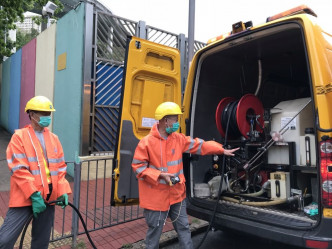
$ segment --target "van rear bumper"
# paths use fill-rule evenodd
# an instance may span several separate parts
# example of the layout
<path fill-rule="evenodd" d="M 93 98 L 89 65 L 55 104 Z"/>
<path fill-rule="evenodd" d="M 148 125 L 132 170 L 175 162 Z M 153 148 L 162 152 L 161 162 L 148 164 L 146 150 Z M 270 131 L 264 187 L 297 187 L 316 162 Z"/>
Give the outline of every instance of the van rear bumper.
<path fill-rule="evenodd" d="M 329 231 L 331 226 L 329 224 L 332 220 L 328 222 L 322 222 L 318 228 L 309 231 L 305 230 L 301 230 L 289 229 L 271 225 L 257 222 L 233 216 L 227 215 L 222 214 L 217 212 L 214 220 L 213 227 L 221 230 L 225 229 L 229 229 L 260 237 L 270 240 L 272 240 L 287 244 L 301 247 L 306 248 L 306 241 L 308 240 L 323 241 L 328 243 L 328 248 L 332 248 L 332 237 L 327 235 L 325 231 Z M 213 212 L 209 210 L 198 207 L 194 205 L 188 201 L 187 207 L 187 211 L 189 215 L 193 216 L 206 221 L 210 222 Z"/>

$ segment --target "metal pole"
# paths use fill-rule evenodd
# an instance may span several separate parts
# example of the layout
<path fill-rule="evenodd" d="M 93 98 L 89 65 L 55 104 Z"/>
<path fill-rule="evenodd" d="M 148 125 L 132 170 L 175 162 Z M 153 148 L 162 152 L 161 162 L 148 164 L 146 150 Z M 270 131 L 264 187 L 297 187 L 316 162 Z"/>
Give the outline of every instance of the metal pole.
<path fill-rule="evenodd" d="M 186 43 L 185 39 L 186 39 L 184 34 L 179 34 L 178 37 L 178 49 L 180 50 L 180 54 L 181 72 L 181 93 L 184 93 L 186 81 L 187 74 L 188 74 L 187 70 L 186 55 Z"/>
<path fill-rule="evenodd" d="M 146 25 L 145 21 L 139 21 L 137 25 L 137 28 L 136 33 L 137 37 L 144 39 L 147 39 L 147 36 Z"/>
<path fill-rule="evenodd" d="M 188 31 L 188 69 L 194 54 L 194 39 L 195 21 L 195 0 L 189 0 L 189 12 Z"/>
<path fill-rule="evenodd" d="M 90 152 L 92 145 L 92 139 L 90 142 L 90 136 L 86 136 L 90 131 L 90 127 L 92 127 L 94 118 L 93 112 L 94 108 L 94 101 L 90 102 L 93 94 L 93 89 L 96 66 L 95 67 L 96 60 L 97 38 L 96 40 L 98 14 L 96 14 L 94 22 L 94 5 L 87 3 L 85 5 L 85 15 L 84 40 L 84 47 L 83 70 L 83 85 L 81 94 L 82 98 L 81 111 L 81 138 L 80 151 L 81 155 L 86 155 Z"/>
<path fill-rule="evenodd" d="M 50 19 L 51 19 L 49 15 L 47 17 L 47 28 L 49 28 L 51 23 Z"/>
<path fill-rule="evenodd" d="M 41 27 L 41 31 L 43 31 L 47 29 L 47 23 L 45 21 L 45 16 L 42 17 Z"/>
<path fill-rule="evenodd" d="M 73 200 L 73 204 L 79 211 L 80 199 L 80 195 L 81 175 L 81 162 L 75 162 L 74 165 L 74 185 Z M 78 233 L 78 215 L 73 208 L 72 213 L 72 236 L 73 234 L 72 241 L 72 248 L 76 248 L 77 239 Z"/>

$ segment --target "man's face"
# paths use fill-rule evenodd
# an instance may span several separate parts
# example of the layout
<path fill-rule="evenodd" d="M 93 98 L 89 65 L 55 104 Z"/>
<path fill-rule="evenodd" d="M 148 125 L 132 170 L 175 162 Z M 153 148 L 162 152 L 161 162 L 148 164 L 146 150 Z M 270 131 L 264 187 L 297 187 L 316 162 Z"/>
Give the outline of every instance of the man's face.
<path fill-rule="evenodd" d="M 40 117 L 43 116 L 50 116 L 51 114 L 51 112 L 43 111 L 30 111 L 30 115 L 31 119 L 37 122 L 37 124 L 40 120 Z"/>
<path fill-rule="evenodd" d="M 166 116 L 165 119 L 166 127 L 171 127 L 174 125 L 172 124 L 178 122 L 178 115 L 168 115 L 170 116 Z"/>

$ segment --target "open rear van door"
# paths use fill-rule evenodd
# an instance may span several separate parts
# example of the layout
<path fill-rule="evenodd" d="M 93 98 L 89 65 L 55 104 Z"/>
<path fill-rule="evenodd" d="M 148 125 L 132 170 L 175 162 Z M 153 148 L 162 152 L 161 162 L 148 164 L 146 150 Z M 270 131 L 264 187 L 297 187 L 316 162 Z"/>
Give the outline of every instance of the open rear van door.
<path fill-rule="evenodd" d="M 181 79 L 180 52 L 176 49 L 144 40 L 136 37 L 129 37 L 127 41 L 127 51 L 124 74 L 124 81 L 120 106 L 119 126 L 117 137 L 117 143 L 115 148 L 113 166 L 112 192 L 111 199 L 112 205 L 124 205 L 138 203 L 138 184 L 136 176 L 131 167 L 131 164 L 135 149 L 140 139 L 147 135 L 155 122 L 154 116 L 155 110 L 160 103 L 167 101 L 171 101 L 181 105 Z"/>

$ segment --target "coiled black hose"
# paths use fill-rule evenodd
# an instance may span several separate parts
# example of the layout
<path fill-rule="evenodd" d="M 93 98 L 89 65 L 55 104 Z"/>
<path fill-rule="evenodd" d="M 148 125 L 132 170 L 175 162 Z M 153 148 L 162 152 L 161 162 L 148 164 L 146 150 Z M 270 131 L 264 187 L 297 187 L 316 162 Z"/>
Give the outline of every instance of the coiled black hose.
<path fill-rule="evenodd" d="M 230 102 L 225 108 L 222 113 L 221 118 L 221 123 L 223 130 L 227 131 L 226 130 L 228 125 L 229 126 L 229 130 L 228 132 L 231 138 L 232 137 L 236 137 L 234 138 L 241 136 L 241 133 L 238 127 L 236 114 L 239 101 L 233 101 L 235 102 Z"/>
<path fill-rule="evenodd" d="M 94 249 L 98 249 L 97 248 L 93 242 L 88 231 L 85 223 L 82 216 L 79 211 L 72 203 L 68 202 L 68 205 L 73 208 L 78 215 L 81 221 L 84 228 L 86 234 L 88 238 L 90 243 Z M 23 247 L 23 243 L 26 231 L 27 231 L 28 226 L 31 221 L 33 217 L 33 215 L 31 215 L 28 219 L 26 223 L 25 224 L 22 234 L 21 238 L 20 243 L 19 249 L 22 249 Z M 48 203 L 46 204 L 48 205 L 58 203 L 60 202 L 58 201 L 52 201 Z"/>

